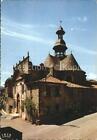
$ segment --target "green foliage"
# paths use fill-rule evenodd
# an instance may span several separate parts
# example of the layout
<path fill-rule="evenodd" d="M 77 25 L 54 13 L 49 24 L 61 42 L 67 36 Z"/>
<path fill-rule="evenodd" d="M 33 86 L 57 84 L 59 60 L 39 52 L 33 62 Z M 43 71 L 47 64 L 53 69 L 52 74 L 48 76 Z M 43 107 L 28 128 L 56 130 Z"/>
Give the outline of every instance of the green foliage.
<path fill-rule="evenodd" d="M 25 107 L 27 111 L 27 113 L 32 115 L 34 113 L 35 109 L 35 105 L 30 98 L 26 98 L 25 102 L 24 103 Z"/>
<path fill-rule="evenodd" d="M 26 98 L 25 102 L 24 100 L 24 105 L 26 109 L 27 113 L 27 118 L 29 121 L 33 121 L 34 123 L 36 116 L 37 110 L 34 103 L 32 102 L 31 98 Z"/>
<path fill-rule="evenodd" d="M 6 101 L 8 97 L 6 93 L 5 92 L 3 93 L 0 92 L 0 110 L 4 108 L 5 104 Z"/>

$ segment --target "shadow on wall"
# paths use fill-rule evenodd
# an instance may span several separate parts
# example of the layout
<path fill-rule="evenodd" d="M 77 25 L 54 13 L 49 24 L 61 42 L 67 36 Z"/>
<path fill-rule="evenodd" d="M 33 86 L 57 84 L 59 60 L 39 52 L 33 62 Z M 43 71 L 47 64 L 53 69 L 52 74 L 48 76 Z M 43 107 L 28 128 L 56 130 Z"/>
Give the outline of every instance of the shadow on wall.
<path fill-rule="evenodd" d="M 58 125 L 63 125 L 65 123 L 75 120 L 84 116 L 87 115 L 97 112 L 97 111 L 87 111 L 89 112 L 85 111 L 87 112 L 83 111 L 83 112 L 75 110 L 76 111 L 72 110 L 68 110 L 68 111 L 64 113 L 64 114 L 59 116 L 59 115 L 52 116 L 54 115 L 43 117 L 45 118 L 41 118 L 41 120 L 40 124 L 55 125 L 53 124 Z"/>

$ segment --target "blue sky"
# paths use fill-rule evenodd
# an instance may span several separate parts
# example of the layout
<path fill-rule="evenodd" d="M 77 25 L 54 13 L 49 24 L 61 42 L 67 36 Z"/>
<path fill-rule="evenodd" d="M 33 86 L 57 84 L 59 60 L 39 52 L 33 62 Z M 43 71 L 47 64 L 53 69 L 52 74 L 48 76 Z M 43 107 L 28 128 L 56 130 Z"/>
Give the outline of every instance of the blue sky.
<path fill-rule="evenodd" d="M 12 66 L 19 62 L 18 61 L 22 59 L 22 57 L 27 55 L 27 51 L 31 52 L 30 53 L 30 58 L 33 64 L 39 64 L 44 61 L 44 60 L 49 53 L 53 54 L 53 50 L 52 49 L 57 37 L 55 33 L 59 25 L 59 21 L 62 20 L 62 25 L 66 33 L 64 36 L 64 39 L 67 45 L 68 49 L 67 53 L 69 54 L 72 50 L 72 52 L 77 60 L 82 69 L 86 71 L 89 79 L 90 78 L 97 79 L 97 1 L 95 0 L 2 0 L 1 9 L 1 21 L 2 19 L 1 27 L 2 31 L 1 38 L 1 74 L 1 84 L 3 85 L 5 80 L 12 74 L 13 70 Z"/>

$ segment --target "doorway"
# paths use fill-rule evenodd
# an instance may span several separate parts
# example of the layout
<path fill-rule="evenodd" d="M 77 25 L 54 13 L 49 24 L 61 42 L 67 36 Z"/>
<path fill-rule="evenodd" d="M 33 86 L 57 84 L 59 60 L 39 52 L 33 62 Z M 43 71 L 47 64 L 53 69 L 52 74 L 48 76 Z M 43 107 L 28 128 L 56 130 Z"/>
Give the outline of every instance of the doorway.
<path fill-rule="evenodd" d="M 17 107 L 16 111 L 17 109 L 16 113 L 19 113 L 20 107 L 20 96 L 21 95 L 17 94 Z"/>

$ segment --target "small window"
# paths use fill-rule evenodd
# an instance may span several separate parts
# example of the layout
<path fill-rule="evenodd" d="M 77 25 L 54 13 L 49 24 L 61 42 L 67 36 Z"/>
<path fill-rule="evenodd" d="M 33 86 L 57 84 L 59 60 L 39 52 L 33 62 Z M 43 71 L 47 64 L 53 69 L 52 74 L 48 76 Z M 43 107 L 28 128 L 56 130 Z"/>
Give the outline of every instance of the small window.
<path fill-rule="evenodd" d="M 56 56 L 59 57 L 60 55 L 59 51 L 58 53 L 57 51 Z"/>

